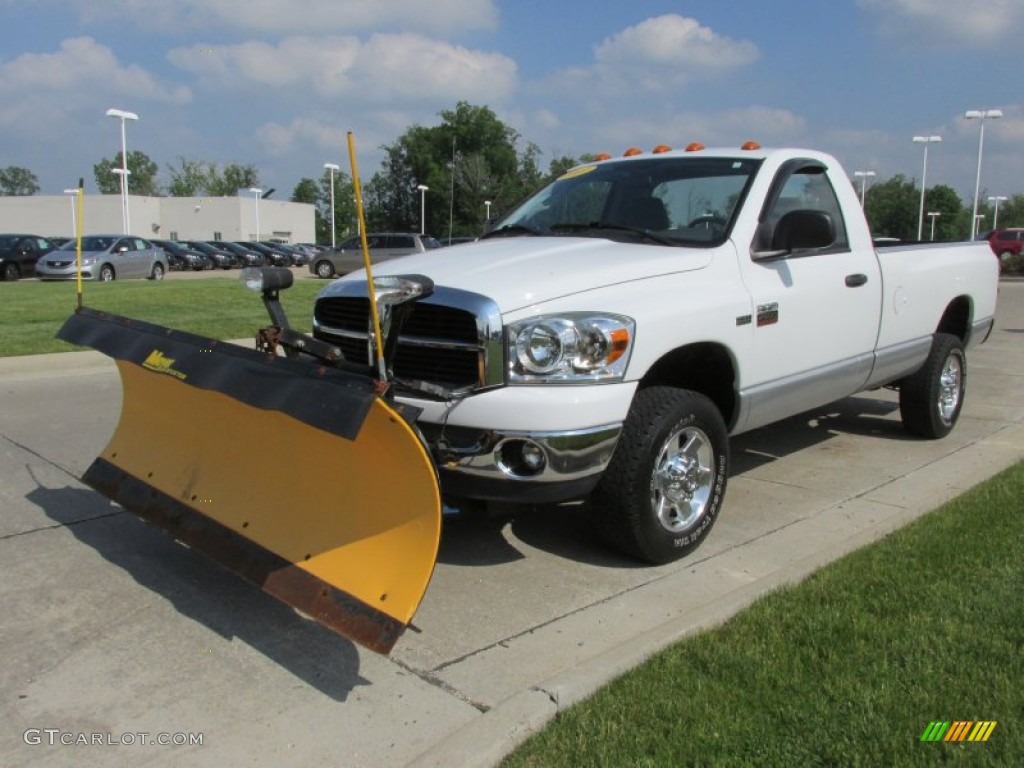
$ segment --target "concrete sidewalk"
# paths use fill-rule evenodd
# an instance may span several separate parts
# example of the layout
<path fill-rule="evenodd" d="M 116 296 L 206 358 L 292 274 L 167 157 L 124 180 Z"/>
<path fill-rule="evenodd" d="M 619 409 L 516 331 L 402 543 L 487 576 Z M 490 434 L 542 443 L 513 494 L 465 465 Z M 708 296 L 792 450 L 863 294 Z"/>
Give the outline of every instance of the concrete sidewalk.
<path fill-rule="evenodd" d="M 562 710 L 676 640 L 721 622 L 772 589 L 801 579 L 821 566 L 900 527 L 1024 457 L 1024 283 L 1002 284 L 998 322 L 989 343 L 970 352 L 966 407 L 955 432 L 941 442 L 909 439 L 901 428 L 893 392 L 869 392 L 733 440 L 733 469 L 724 511 L 708 541 L 691 558 L 663 567 L 643 567 L 607 551 L 594 535 L 582 510 L 446 522 L 437 570 L 414 624 L 387 658 L 368 653 L 318 627 L 103 500 L 76 480 L 110 435 L 120 407 L 118 379 L 109 360 L 91 351 L 0 361 L 0 509 L 0 654 L 0 716 L 7 725 L 0 740 L 6 766 L 180 765 L 491 766 Z M 72 747 L 25 743 L 28 729 L 56 729 L 63 733 L 202 732 L 204 744 L 178 747 L 107 745 Z M 303 457 L 283 457 L 283 464 L 254 470 L 254 483 Z"/>

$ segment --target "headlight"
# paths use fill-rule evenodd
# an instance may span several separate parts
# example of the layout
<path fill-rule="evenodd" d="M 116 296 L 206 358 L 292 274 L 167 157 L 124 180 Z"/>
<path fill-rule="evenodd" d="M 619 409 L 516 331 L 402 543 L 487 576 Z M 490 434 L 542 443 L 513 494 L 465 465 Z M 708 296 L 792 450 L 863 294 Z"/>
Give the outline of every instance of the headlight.
<path fill-rule="evenodd" d="M 508 325 L 507 338 L 509 381 L 514 384 L 541 383 L 592 383 L 596 381 L 620 380 L 625 373 L 633 340 L 635 324 L 632 319 L 620 315 L 585 313 L 568 313 L 536 317 Z"/>

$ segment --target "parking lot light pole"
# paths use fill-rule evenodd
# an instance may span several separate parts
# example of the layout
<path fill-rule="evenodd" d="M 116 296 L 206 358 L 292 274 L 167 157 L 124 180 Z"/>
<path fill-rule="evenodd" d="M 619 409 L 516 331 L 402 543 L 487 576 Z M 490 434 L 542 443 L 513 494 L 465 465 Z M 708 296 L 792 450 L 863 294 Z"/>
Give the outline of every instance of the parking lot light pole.
<path fill-rule="evenodd" d="M 78 193 L 78 189 L 75 188 L 63 189 L 64 194 L 69 195 L 69 200 L 71 204 L 71 215 L 72 227 L 71 236 L 76 238 L 77 230 L 77 224 L 75 208 Z"/>
<path fill-rule="evenodd" d="M 331 241 L 332 251 L 336 246 L 335 221 L 335 203 L 334 180 L 334 172 L 339 171 L 341 166 L 331 163 L 325 163 L 324 168 L 329 170 L 330 182 L 330 215 Z"/>
<path fill-rule="evenodd" d="M 994 204 L 993 229 L 998 228 L 998 215 L 1000 202 L 1008 200 L 1007 196 L 990 196 L 986 199 L 990 202 Z"/>
<path fill-rule="evenodd" d="M 858 170 L 854 172 L 854 176 L 861 179 L 861 184 L 860 201 L 863 209 L 865 203 L 867 178 L 876 176 L 876 172 L 872 170 Z"/>
<path fill-rule="evenodd" d="M 255 207 L 256 229 L 256 242 L 260 242 L 260 224 L 259 203 L 260 197 L 264 191 L 260 188 L 253 187 L 248 190 L 255 194 Z"/>
<path fill-rule="evenodd" d="M 924 211 L 925 205 L 925 196 L 927 172 L 928 147 L 930 143 L 942 142 L 942 136 L 932 135 L 928 136 L 913 136 L 913 143 L 924 143 L 924 155 L 919 210 L 919 216 L 917 240 L 922 241 Z"/>
<path fill-rule="evenodd" d="M 978 119 L 980 124 L 976 181 L 972 211 L 971 225 L 972 229 L 969 239 L 973 240 L 977 233 L 978 216 L 977 212 L 980 189 L 980 181 L 982 161 L 984 130 L 984 123 L 986 119 L 995 119 L 1000 118 L 1004 115 L 1000 109 L 987 109 L 983 110 L 967 110 L 963 117 L 968 120 Z"/>
<path fill-rule="evenodd" d="M 486 200 L 484 201 L 486 212 L 485 217 L 485 221 L 489 221 L 491 216 L 491 210 L 492 200 Z"/>
<path fill-rule="evenodd" d="M 121 194 L 123 229 L 123 234 L 129 234 L 130 226 L 130 217 L 127 197 L 128 193 L 128 178 L 126 140 L 126 120 L 139 120 L 137 113 L 112 108 L 105 111 L 107 116 L 119 119 L 121 124 L 121 153 L 122 157 L 121 178 Z"/>
<path fill-rule="evenodd" d="M 932 211 L 927 213 L 931 221 L 931 234 L 930 238 L 933 242 L 935 238 L 935 223 L 937 217 L 941 216 L 941 212 Z"/>
<path fill-rule="evenodd" d="M 425 192 L 429 190 L 428 186 L 421 184 L 416 187 L 420 191 L 421 203 L 421 213 L 420 217 L 421 229 L 420 235 L 425 234 Z"/>

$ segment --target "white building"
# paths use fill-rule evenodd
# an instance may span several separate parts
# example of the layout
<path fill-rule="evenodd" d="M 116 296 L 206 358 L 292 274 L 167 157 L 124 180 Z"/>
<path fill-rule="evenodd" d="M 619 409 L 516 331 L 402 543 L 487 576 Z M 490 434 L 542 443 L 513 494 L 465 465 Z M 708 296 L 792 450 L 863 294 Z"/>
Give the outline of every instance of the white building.
<path fill-rule="evenodd" d="M 315 243 L 315 218 L 314 205 L 241 196 L 206 198 L 159 197 L 128 195 L 130 233 L 140 237 L 179 240 L 224 240 L 229 241 L 276 240 L 293 243 Z M 74 236 L 75 195 L 0 196 L 0 233 L 21 233 L 52 237 Z M 106 234 L 123 232 L 121 195 L 83 195 L 82 234 Z"/>

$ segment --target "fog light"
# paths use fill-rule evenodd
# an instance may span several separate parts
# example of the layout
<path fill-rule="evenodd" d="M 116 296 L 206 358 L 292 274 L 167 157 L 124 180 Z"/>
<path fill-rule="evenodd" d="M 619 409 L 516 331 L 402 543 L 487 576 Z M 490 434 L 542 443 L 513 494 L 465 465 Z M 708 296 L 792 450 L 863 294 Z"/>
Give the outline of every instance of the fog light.
<path fill-rule="evenodd" d="M 495 453 L 497 466 L 506 474 L 518 478 L 527 478 L 534 477 L 542 473 L 546 466 L 547 457 L 543 448 L 533 440 L 515 438 L 503 441 L 496 449 Z"/>

